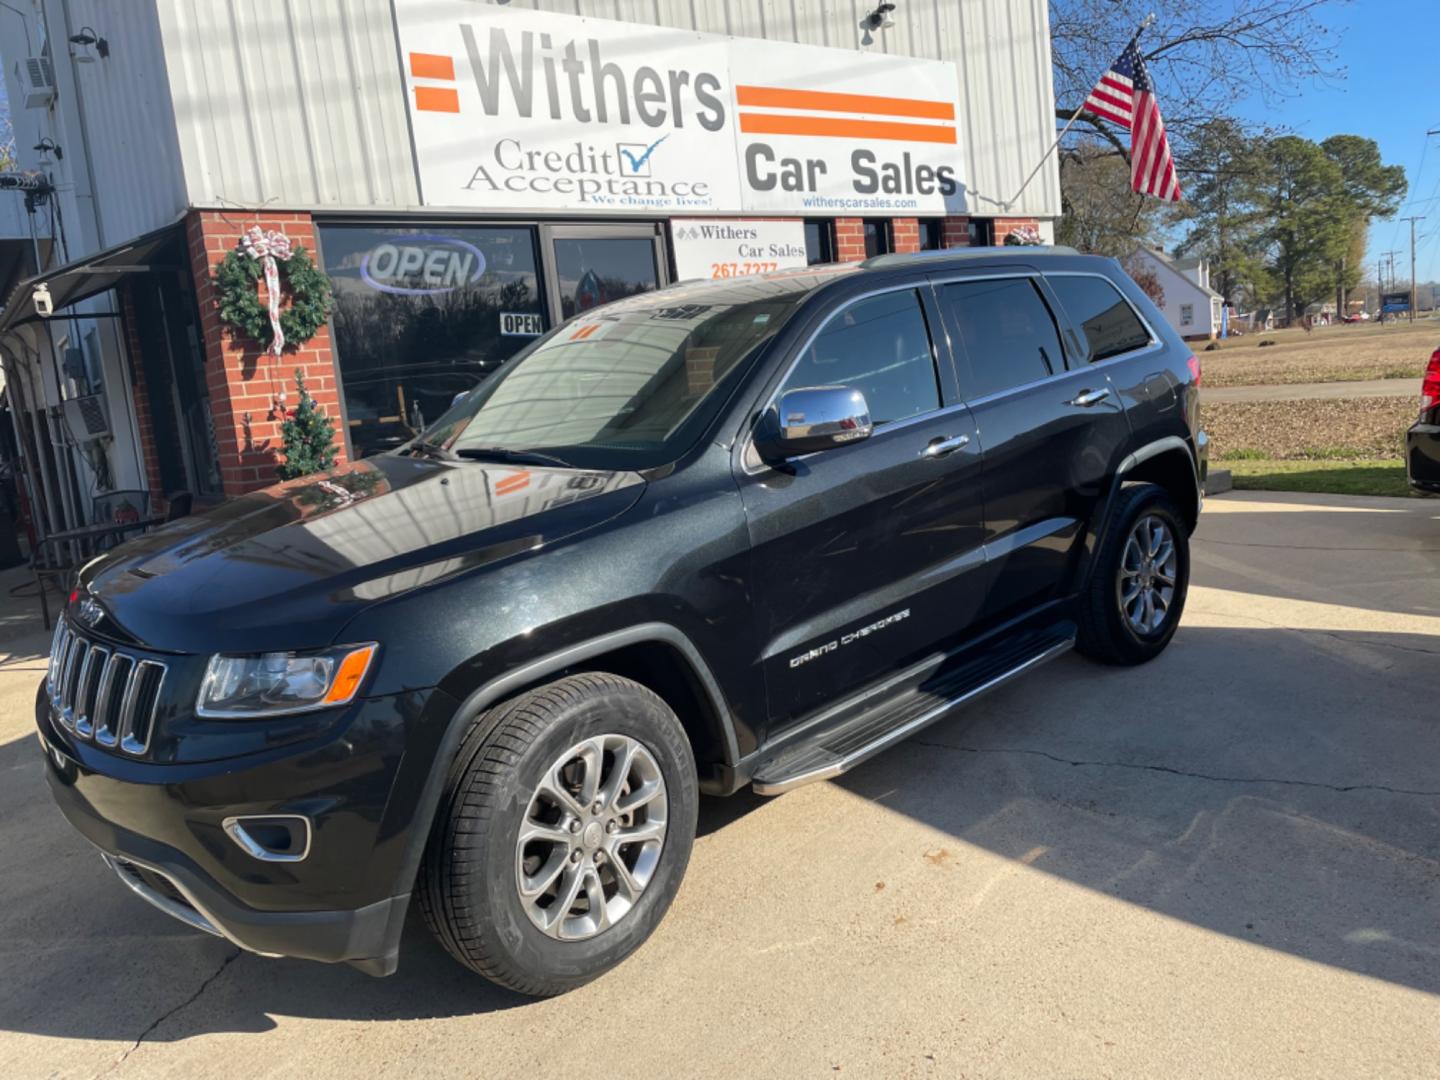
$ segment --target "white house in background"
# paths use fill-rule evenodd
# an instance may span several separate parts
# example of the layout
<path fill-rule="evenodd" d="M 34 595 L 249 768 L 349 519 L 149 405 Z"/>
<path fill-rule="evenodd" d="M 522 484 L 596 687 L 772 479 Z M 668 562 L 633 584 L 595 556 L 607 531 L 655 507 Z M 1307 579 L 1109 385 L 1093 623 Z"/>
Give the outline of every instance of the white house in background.
<path fill-rule="evenodd" d="M 1221 328 L 1223 299 L 1211 288 L 1208 261 L 1198 258 L 1174 259 L 1157 250 L 1141 247 L 1133 256 L 1143 265 L 1153 270 L 1164 293 L 1164 303 L 1160 305 L 1168 322 L 1186 339 L 1210 339 L 1218 336 Z"/>

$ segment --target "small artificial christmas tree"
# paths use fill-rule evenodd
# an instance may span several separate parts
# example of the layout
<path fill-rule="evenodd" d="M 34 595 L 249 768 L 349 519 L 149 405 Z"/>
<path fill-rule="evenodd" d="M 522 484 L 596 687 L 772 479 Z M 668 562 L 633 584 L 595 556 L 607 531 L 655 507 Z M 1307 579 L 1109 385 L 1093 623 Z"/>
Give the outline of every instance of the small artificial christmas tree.
<path fill-rule="evenodd" d="M 297 406 L 282 424 L 282 432 L 284 460 L 278 468 L 280 477 L 286 480 L 328 470 L 335 464 L 334 427 L 330 418 L 319 409 L 314 399 L 307 391 L 301 370 L 297 369 L 295 375 L 298 397 Z"/>

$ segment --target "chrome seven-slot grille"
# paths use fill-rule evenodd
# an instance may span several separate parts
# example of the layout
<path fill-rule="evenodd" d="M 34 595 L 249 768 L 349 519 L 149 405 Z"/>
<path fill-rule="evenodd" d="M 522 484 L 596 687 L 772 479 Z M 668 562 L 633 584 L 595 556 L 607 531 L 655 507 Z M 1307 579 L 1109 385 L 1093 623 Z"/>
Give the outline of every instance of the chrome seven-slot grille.
<path fill-rule="evenodd" d="M 78 635 L 63 616 L 57 623 L 47 676 L 47 692 L 59 723 L 78 738 L 90 740 L 107 749 L 118 747 L 125 754 L 143 755 L 150 741 L 167 666 L 161 662 L 137 657 Z"/>

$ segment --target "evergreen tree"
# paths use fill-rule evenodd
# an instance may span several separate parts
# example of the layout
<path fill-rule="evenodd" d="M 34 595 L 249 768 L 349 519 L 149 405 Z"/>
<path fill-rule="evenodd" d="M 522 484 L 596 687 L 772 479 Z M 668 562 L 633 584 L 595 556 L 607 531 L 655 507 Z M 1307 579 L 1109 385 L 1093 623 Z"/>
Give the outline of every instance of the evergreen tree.
<path fill-rule="evenodd" d="M 333 467 L 336 457 L 333 422 L 318 406 L 306 388 L 301 370 L 297 369 L 295 375 L 298 397 L 296 408 L 282 425 L 282 435 L 284 460 L 278 469 L 281 479 L 290 479 L 328 470 Z"/>

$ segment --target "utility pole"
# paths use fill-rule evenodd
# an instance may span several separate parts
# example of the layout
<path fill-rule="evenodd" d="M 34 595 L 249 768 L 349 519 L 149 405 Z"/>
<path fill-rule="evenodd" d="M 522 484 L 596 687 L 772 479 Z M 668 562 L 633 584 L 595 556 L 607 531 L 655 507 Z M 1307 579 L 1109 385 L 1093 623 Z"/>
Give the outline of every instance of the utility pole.
<path fill-rule="evenodd" d="M 1414 215 L 1400 220 L 1409 221 L 1410 229 L 1410 263 L 1411 275 L 1410 279 L 1409 320 L 1413 325 L 1415 319 L 1416 293 L 1415 226 L 1417 221 L 1424 220 L 1424 215 Z"/>
<path fill-rule="evenodd" d="M 1379 266 L 1379 280 L 1377 284 L 1378 291 L 1377 296 L 1378 316 L 1381 322 L 1384 323 L 1384 300 L 1386 287 L 1385 270 L 1387 264 L 1389 269 L 1389 287 L 1393 288 L 1394 282 L 1394 257 L 1402 252 L 1395 251 L 1381 252 Z"/>

